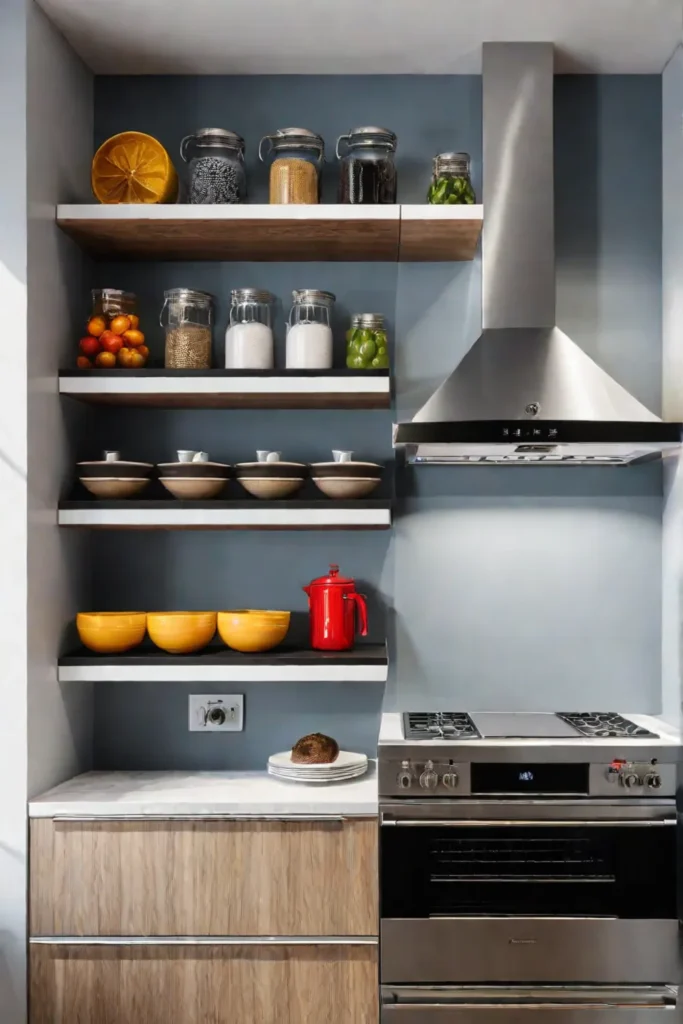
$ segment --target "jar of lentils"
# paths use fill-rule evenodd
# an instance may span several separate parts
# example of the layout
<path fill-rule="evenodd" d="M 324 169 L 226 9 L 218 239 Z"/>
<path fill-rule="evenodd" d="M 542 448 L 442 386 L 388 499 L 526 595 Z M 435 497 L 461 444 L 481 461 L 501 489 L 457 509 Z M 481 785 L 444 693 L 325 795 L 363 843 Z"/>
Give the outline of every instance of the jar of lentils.
<path fill-rule="evenodd" d="M 286 128 L 264 137 L 259 144 L 259 158 L 263 163 L 269 158 L 271 162 L 269 178 L 269 203 L 274 204 L 317 204 L 320 200 L 321 170 L 324 159 L 324 142 L 321 136 L 307 129 L 295 128 Z M 264 155 L 264 145 L 267 141 L 269 146 Z"/>
<path fill-rule="evenodd" d="M 173 369 L 211 369 L 213 310 L 213 296 L 204 292 L 183 288 L 175 288 L 164 292 L 164 305 L 161 312 L 160 323 L 165 329 L 165 367 Z"/>
<path fill-rule="evenodd" d="M 245 143 L 241 136 L 229 130 L 212 128 L 205 128 L 183 139 L 180 149 L 181 158 L 189 164 L 189 203 L 194 204 L 236 204 L 246 201 L 246 176 L 244 162 Z"/>

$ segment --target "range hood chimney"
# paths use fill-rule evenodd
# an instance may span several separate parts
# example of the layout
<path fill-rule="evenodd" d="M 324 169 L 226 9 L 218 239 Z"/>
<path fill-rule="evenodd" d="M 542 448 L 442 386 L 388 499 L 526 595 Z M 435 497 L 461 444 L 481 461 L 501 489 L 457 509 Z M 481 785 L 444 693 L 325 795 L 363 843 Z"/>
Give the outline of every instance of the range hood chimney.
<path fill-rule="evenodd" d="M 411 421 L 394 426 L 394 446 L 405 449 L 408 460 L 414 463 L 552 465 L 602 464 L 621 465 L 653 459 L 681 444 L 682 424 L 663 422 L 617 383 L 556 326 L 554 227 L 553 95 L 554 48 L 552 43 L 490 43 L 483 46 L 483 174 L 485 213 L 482 248 L 483 332 L 465 357 Z"/>

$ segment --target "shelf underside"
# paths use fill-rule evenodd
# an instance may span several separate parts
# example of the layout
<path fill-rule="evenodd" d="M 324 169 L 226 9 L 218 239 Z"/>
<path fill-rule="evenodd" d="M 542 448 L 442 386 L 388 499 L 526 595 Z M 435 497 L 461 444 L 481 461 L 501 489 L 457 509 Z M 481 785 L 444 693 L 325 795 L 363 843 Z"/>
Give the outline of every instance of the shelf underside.
<path fill-rule="evenodd" d="M 218 500 L 206 501 L 166 500 L 66 501 L 60 503 L 58 517 L 59 526 L 105 529 L 278 530 L 322 530 L 385 529 L 391 527 L 391 500 L 362 499 L 354 501 L 317 500 L 261 501 Z"/>
<path fill-rule="evenodd" d="M 212 646 L 194 655 L 169 655 L 150 644 L 121 655 L 97 655 L 82 647 L 59 660 L 58 674 L 60 682 L 143 682 L 148 681 L 179 682 L 383 682 L 387 679 L 388 663 L 386 644 L 359 644 L 354 650 L 345 652 L 326 652 L 284 647 L 262 654 L 241 654 L 222 646 Z"/>
<path fill-rule="evenodd" d="M 427 205 L 361 206 L 326 205 L 314 206 L 275 206 L 105 205 L 63 205 L 57 208 L 57 224 L 85 250 L 99 258 L 124 257 L 137 260 L 304 261 L 464 261 L 474 259 L 483 223 L 483 206 L 431 206 Z"/>
<path fill-rule="evenodd" d="M 126 369 L 102 370 L 60 370 L 59 393 L 93 404 L 171 408 L 348 409 L 382 409 L 390 407 L 391 398 L 389 371 L 385 370 L 274 371 L 181 370 L 153 369 L 130 370 Z"/>

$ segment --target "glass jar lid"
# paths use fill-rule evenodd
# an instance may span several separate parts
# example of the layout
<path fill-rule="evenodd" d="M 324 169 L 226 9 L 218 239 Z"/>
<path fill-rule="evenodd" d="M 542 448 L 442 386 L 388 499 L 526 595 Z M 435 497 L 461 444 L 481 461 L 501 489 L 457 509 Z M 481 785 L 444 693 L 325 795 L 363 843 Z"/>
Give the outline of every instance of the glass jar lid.
<path fill-rule="evenodd" d="M 185 288 L 175 288 L 164 291 L 164 297 L 165 303 L 182 303 L 204 305 L 212 305 L 214 301 L 213 295 L 202 291 Z"/>
<path fill-rule="evenodd" d="M 300 290 L 293 290 L 292 295 L 294 305 L 323 305 L 331 307 L 336 300 L 336 296 L 330 292 L 312 289 L 304 289 Z"/>
<path fill-rule="evenodd" d="M 265 158 L 262 151 L 263 143 L 267 141 L 270 143 L 270 149 L 275 152 L 283 150 L 314 150 L 318 152 L 320 160 L 324 158 L 324 139 L 318 134 L 305 128 L 283 128 L 263 137 L 259 145 L 259 157 L 262 162 Z"/>
<path fill-rule="evenodd" d="M 465 152 L 446 152 L 435 156 L 433 160 L 433 170 L 435 175 L 442 173 L 450 173 L 464 175 L 470 174 L 470 155 Z"/>
<path fill-rule="evenodd" d="M 91 296 L 94 303 L 99 299 L 109 301 L 115 300 L 136 303 L 137 297 L 135 293 L 114 289 L 104 288 L 106 289 L 92 289 Z"/>
<path fill-rule="evenodd" d="M 247 303 L 270 303 L 274 302 L 275 298 L 269 291 L 255 288 L 242 288 L 240 289 L 235 289 L 231 291 L 231 305 L 237 305 Z"/>
<path fill-rule="evenodd" d="M 383 314 L 375 313 L 361 313 L 359 314 L 354 314 L 352 318 L 352 326 L 370 329 L 384 329 L 385 318 Z"/>
<path fill-rule="evenodd" d="M 348 134 L 340 136 L 337 141 L 336 154 L 340 158 L 340 144 L 343 140 L 347 141 L 349 149 L 368 148 L 384 148 L 392 152 L 396 151 L 397 137 L 391 130 L 376 126 L 363 126 L 351 130 Z"/>
<path fill-rule="evenodd" d="M 187 149 L 192 145 L 204 148 L 230 148 L 244 155 L 245 147 L 244 139 L 238 134 L 230 130 L 218 128 L 202 128 L 192 135 L 186 137 L 181 141 L 180 154 L 182 159 L 187 162 Z"/>

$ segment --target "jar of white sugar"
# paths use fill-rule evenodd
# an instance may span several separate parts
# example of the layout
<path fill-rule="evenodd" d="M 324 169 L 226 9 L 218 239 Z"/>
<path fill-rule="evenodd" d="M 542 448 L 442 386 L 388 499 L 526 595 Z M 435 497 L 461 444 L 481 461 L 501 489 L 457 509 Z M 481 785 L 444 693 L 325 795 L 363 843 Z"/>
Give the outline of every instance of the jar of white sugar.
<path fill-rule="evenodd" d="M 286 343 L 286 369 L 314 370 L 331 369 L 333 365 L 333 342 L 331 319 L 335 298 L 332 293 L 310 289 L 305 289 L 292 292 L 293 304 L 289 318 Z"/>
<path fill-rule="evenodd" d="M 274 346 L 272 324 L 272 309 L 274 298 L 268 291 L 250 288 L 232 290 L 229 325 L 226 332 L 225 349 L 225 365 L 227 369 L 239 369 L 268 370 L 274 367 Z"/>

